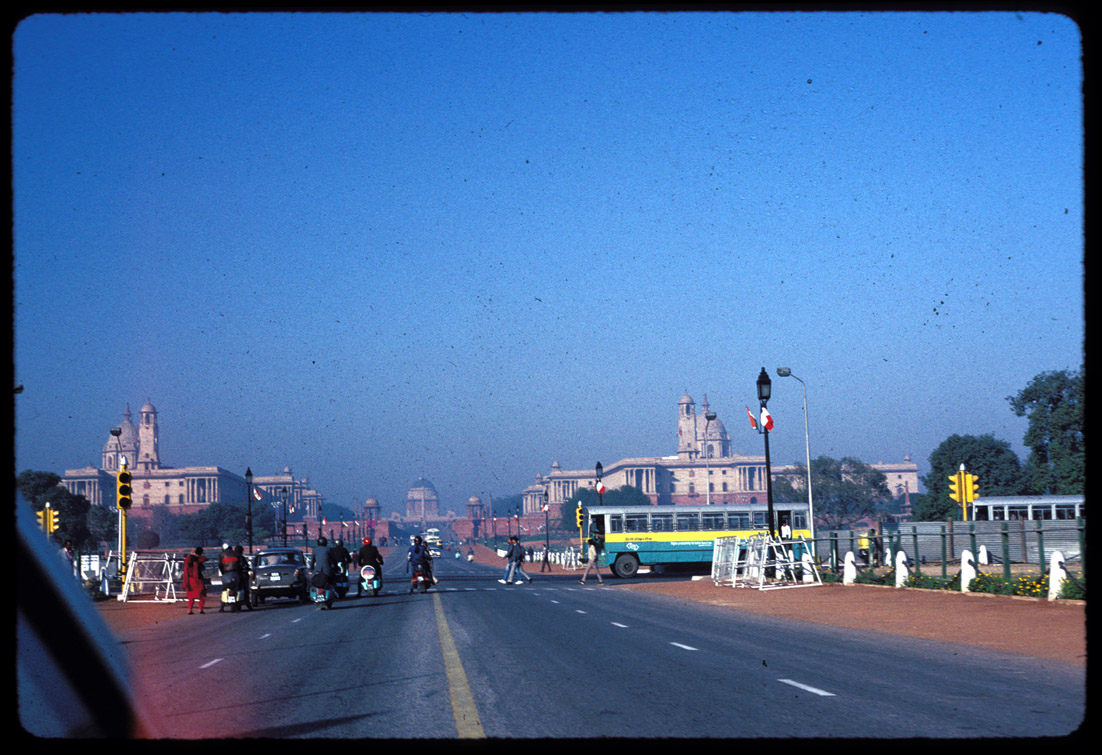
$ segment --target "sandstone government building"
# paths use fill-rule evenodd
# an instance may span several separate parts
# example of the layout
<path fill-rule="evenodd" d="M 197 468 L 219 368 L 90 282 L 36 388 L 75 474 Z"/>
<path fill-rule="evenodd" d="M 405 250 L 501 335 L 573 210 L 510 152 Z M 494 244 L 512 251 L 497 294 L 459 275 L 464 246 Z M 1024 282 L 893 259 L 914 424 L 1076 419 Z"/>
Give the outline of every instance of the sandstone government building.
<path fill-rule="evenodd" d="M 677 404 L 677 452 L 666 456 L 626 458 L 603 465 L 603 483 L 611 490 L 628 484 L 639 489 L 656 505 L 717 504 L 748 504 L 765 500 L 765 457 L 735 453 L 722 419 L 705 420 L 711 408 L 705 395 L 699 414 L 694 401 L 686 392 Z M 215 502 L 244 502 L 248 493 L 244 476 L 216 466 L 168 467 L 160 460 L 157 410 L 147 401 L 140 409 L 136 426 L 128 404 L 119 436 L 110 435 L 102 448 L 100 465 L 66 470 L 62 482 L 72 493 L 84 495 L 93 505 L 113 507 L 115 494 L 115 476 L 123 455 L 133 476 L 134 502 L 131 515 L 150 516 L 154 506 L 166 506 L 171 513 L 193 513 Z M 490 503 L 472 494 L 460 516 L 442 506 L 461 502 L 441 502 L 431 481 L 421 476 L 410 486 L 402 513 L 395 511 L 388 520 L 380 516 L 380 503 L 372 496 L 357 506 L 360 526 L 369 525 L 372 531 L 405 530 L 447 523 L 459 538 L 489 531 Z M 595 469 L 563 470 L 556 460 L 546 474 L 537 474 L 533 483 L 524 489 L 520 523 L 527 532 L 541 531 L 546 516 L 557 522 L 563 505 L 578 489 L 595 485 Z M 288 465 L 278 474 L 253 476 L 253 486 L 262 502 L 281 505 L 285 489 L 289 509 L 316 526 L 323 518 L 324 496 L 310 487 L 307 478 L 294 478 Z M 918 468 L 907 455 L 900 463 L 877 462 L 869 465 L 882 472 L 893 495 L 899 497 L 918 492 Z M 773 477 L 792 475 L 793 467 L 771 466 Z M 546 491 L 549 512 L 543 512 Z"/>

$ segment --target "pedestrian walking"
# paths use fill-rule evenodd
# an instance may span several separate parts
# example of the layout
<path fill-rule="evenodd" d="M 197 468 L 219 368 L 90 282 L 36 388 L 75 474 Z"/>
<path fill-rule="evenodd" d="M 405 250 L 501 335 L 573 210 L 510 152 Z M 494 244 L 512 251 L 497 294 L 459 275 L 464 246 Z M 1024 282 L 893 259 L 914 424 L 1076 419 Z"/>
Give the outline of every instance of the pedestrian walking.
<path fill-rule="evenodd" d="M 545 571 L 551 572 L 551 568 L 549 556 L 549 548 L 545 545 L 542 550 L 541 567 L 541 574 Z"/>
<path fill-rule="evenodd" d="M 599 539 L 595 537 L 591 537 L 588 541 L 588 563 L 579 584 L 584 585 L 587 577 L 592 569 L 601 585 L 605 584 L 599 572 L 598 561 L 602 545 Z"/>
<path fill-rule="evenodd" d="M 185 557 L 182 579 L 182 585 L 188 601 L 188 614 L 192 616 L 194 604 L 198 601 L 199 613 L 204 614 L 204 602 L 207 591 L 203 564 L 208 560 L 203 554 L 203 547 L 196 547 L 193 552 Z"/>
<path fill-rule="evenodd" d="M 522 578 L 530 584 L 533 579 L 525 573 L 523 569 L 523 564 L 525 557 L 525 550 L 519 543 L 519 538 L 515 535 L 509 537 L 510 547 L 507 553 L 508 564 L 504 578 L 498 581 L 507 584 L 513 584 L 517 582 Z"/>

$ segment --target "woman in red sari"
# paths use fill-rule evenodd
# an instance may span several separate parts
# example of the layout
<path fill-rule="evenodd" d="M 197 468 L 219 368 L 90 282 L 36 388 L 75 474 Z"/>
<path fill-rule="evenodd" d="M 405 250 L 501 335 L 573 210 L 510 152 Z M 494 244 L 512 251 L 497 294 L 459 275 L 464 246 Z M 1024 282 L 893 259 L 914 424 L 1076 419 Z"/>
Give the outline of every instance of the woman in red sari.
<path fill-rule="evenodd" d="M 188 615 L 193 614 L 193 604 L 198 601 L 200 615 L 205 613 L 203 606 L 206 593 L 206 584 L 203 573 L 203 564 L 208 560 L 203 555 L 203 547 L 196 547 L 194 551 L 185 558 L 183 572 L 183 587 L 188 600 Z"/>

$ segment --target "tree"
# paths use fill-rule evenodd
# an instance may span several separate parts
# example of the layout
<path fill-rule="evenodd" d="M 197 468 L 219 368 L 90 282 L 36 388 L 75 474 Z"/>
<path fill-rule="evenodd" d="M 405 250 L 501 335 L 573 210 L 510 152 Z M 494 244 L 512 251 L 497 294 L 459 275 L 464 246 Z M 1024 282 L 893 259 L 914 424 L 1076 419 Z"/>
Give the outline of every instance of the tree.
<path fill-rule="evenodd" d="M 811 476 L 816 524 L 829 530 L 847 528 L 867 517 L 880 515 L 892 499 L 884 474 L 855 458 L 847 457 L 837 460 L 821 455 L 811 461 Z M 774 502 L 807 502 L 807 466 L 796 463 L 790 476 L 776 478 L 773 483 Z"/>
<path fill-rule="evenodd" d="M 59 544 L 70 539 L 77 550 L 95 549 L 98 545 L 98 539 L 94 539 L 89 531 L 87 519 L 92 504 L 82 495 L 74 495 L 61 484 L 61 477 L 52 472 L 25 470 L 16 478 L 16 487 L 24 496 L 36 512 L 43 510 L 47 502 L 57 512 L 58 528 L 52 535 L 52 539 Z"/>
<path fill-rule="evenodd" d="M 1017 417 L 1028 416 L 1028 427 L 1023 440 L 1024 445 L 1030 449 L 1024 472 L 1026 490 L 1030 493 L 1064 495 L 1085 493 L 1085 465 L 1084 420 L 1085 372 L 1082 365 L 1077 373 L 1069 373 L 1065 370 L 1039 373 L 1017 395 L 1006 397 Z"/>
<path fill-rule="evenodd" d="M 602 505 L 609 506 L 647 506 L 652 505 L 649 497 L 638 488 L 630 485 L 624 485 L 617 489 L 608 491 L 602 495 L 598 494 L 595 489 L 586 487 L 577 489 L 573 495 L 562 505 L 562 527 L 570 531 L 577 531 L 576 509 L 579 503 L 587 509 Z"/>
<path fill-rule="evenodd" d="M 912 499 L 912 511 L 915 519 L 921 521 L 937 521 L 952 517 L 955 521 L 963 518 L 961 504 L 949 498 L 949 477 L 958 472 L 962 463 L 967 471 L 977 476 L 980 496 L 1017 495 L 1022 492 L 1022 475 L 1020 461 L 1007 442 L 999 440 L 989 433 L 979 436 L 955 434 L 943 441 L 929 456 L 930 472 L 921 479 L 927 492 L 922 499 Z"/>

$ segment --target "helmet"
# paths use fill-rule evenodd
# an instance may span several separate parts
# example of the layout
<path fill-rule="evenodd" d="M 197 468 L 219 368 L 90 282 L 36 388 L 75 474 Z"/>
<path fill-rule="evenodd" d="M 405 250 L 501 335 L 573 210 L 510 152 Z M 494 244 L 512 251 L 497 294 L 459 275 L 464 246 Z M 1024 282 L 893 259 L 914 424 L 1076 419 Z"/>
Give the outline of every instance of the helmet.
<path fill-rule="evenodd" d="M 420 544 L 423 542 L 421 536 L 417 536 L 413 539 L 415 544 Z"/>
<path fill-rule="evenodd" d="M 322 536 L 318 538 L 317 543 L 318 546 L 327 546 L 328 542 L 326 538 Z"/>
<path fill-rule="evenodd" d="M 373 540 L 369 537 L 365 537 L 362 541 L 364 545 L 371 545 Z"/>
<path fill-rule="evenodd" d="M 337 539 L 336 541 L 336 545 L 339 546 L 343 547 L 343 540 L 341 539 Z"/>
<path fill-rule="evenodd" d="M 222 549 L 225 550 L 230 548 L 230 546 L 228 542 L 223 542 L 222 545 Z"/>

